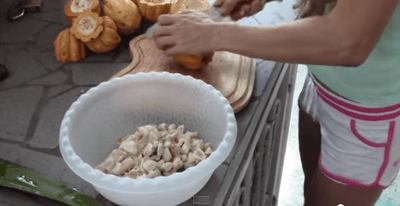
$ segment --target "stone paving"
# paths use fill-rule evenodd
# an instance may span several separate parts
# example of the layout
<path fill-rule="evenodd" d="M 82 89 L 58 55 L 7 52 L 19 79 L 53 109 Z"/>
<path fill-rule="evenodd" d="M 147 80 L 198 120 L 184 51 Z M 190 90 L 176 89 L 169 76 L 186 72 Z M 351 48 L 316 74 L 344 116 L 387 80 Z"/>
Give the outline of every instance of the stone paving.
<path fill-rule="evenodd" d="M 56 61 L 53 54 L 53 41 L 58 33 L 69 26 L 63 16 L 62 9 L 67 0 L 43 0 L 43 10 L 39 13 L 29 13 L 20 20 L 12 22 L 6 21 L 4 17 L 4 5 L 9 6 L 11 1 L 0 3 L 0 55 L 0 63 L 6 66 L 10 71 L 10 77 L 4 81 L 0 83 L 0 160 L 8 161 L 39 172 L 45 175 L 59 180 L 64 183 L 98 199 L 103 199 L 91 185 L 85 182 L 73 173 L 67 166 L 61 156 L 58 145 L 59 131 L 61 121 L 65 112 L 78 97 L 90 88 L 106 80 L 113 74 L 128 65 L 131 60 L 128 51 L 128 42 L 137 35 L 144 32 L 151 23 L 142 21 L 143 28 L 133 34 L 122 36 L 122 44 L 109 54 L 95 54 L 88 51 L 87 58 L 77 63 L 63 64 Z M 19 194 L 0 187 L 0 205 L 58 205 L 50 201 L 46 203 L 34 201 L 26 195 L 22 198 Z M 267 10 L 252 17 L 244 19 L 242 23 L 248 25 L 266 25 L 289 20 L 279 19 L 279 15 L 275 15 L 276 18 L 271 18 L 271 13 Z M 275 2 L 270 4 L 279 4 Z"/>

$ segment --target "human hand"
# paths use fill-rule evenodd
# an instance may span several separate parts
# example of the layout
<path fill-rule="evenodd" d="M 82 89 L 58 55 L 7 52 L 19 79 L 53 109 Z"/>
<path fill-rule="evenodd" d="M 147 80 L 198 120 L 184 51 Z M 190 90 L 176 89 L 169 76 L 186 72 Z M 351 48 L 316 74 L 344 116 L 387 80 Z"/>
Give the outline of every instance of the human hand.
<path fill-rule="evenodd" d="M 213 5 L 217 7 L 220 7 L 220 10 L 223 16 L 227 16 L 229 15 L 234 20 L 238 20 L 247 16 L 250 16 L 262 10 L 263 9 L 266 2 L 271 1 L 269 0 L 216 0 L 216 1 Z"/>
<path fill-rule="evenodd" d="M 216 24 L 204 14 L 196 12 L 197 13 L 187 13 L 175 15 L 161 15 L 158 19 L 158 23 L 161 25 L 154 31 L 154 38 L 157 48 L 164 50 L 167 55 L 172 55 L 180 53 L 183 54 L 195 54 L 209 56 L 213 53 L 211 42 L 214 29 L 212 25 Z"/>

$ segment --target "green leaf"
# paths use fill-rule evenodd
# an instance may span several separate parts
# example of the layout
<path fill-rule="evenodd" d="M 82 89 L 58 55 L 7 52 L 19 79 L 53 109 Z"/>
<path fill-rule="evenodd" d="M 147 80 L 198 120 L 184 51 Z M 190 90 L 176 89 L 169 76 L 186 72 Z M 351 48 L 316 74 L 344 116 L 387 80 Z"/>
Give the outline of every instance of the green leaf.
<path fill-rule="evenodd" d="M 83 193 L 79 192 L 56 180 L 52 178 L 47 177 L 35 171 L 20 167 L 14 164 L 4 162 L 0 160 L 0 185 L 21 190 L 56 200 L 72 206 L 105 206 L 96 200 L 92 197 Z"/>

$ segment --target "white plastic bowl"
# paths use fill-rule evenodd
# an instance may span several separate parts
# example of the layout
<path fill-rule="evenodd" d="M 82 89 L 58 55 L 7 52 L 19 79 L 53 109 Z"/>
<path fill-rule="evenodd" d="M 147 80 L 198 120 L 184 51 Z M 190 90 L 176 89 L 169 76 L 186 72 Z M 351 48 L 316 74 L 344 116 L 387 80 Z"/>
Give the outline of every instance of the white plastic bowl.
<path fill-rule="evenodd" d="M 80 177 L 93 185 L 98 192 L 111 201 L 119 205 L 146 206 L 168 206 L 177 205 L 187 200 L 197 193 L 207 182 L 216 168 L 224 161 L 231 151 L 235 143 L 237 132 L 236 120 L 232 108 L 224 96 L 212 86 L 200 80 L 187 76 L 165 72 L 151 72 L 129 75 L 104 82 L 86 92 L 75 101 L 66 113 L 61 124 L 59 144 L 62 156 L 69 167 Z M 206 142 L 212 142 L 213 153 L 206 159 L 200 162 L 197 166 L 189 168 L 183 172 L 175 173 L 166 177 L 162 176 L 151 179 L 146 178 L 134 179 L 106 174 L 93 168 L 104 160 L 118 146 L 115 142 L 116 138 L 123 137 L 136 131 L 138 126 L 150 124 L 159 124 L 164 122 L 169 124 L 184 125 L 185 131 L 198 132 L 200 137 Z"/>

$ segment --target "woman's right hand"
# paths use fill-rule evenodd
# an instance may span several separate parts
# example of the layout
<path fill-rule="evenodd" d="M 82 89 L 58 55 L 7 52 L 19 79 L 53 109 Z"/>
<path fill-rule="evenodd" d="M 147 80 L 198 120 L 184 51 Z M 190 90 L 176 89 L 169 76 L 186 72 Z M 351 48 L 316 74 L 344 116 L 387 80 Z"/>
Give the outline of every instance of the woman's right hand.
<path fill-rule="evenodd" d="M 216 0 L 216 1 L 213 5 L 217 7 L 220 7 L 220 10 L 223 16 L 231 16 L 233 20 L 238 20 L 244 17 L 250 16 L 262 10 L 263 9 L 266 2 L 271 1 L 269 0 Z"/>

